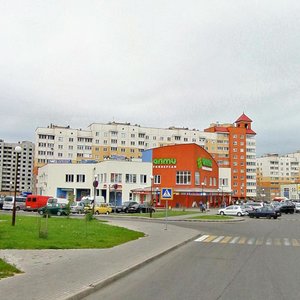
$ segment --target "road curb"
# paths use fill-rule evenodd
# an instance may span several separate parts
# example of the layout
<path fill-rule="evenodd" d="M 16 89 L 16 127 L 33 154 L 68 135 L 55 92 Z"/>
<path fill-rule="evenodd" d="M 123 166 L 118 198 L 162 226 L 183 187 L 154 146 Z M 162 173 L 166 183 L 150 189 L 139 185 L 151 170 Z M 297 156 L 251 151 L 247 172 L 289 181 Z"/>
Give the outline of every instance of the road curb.
<path fill-rule="evenodd" d="M 72 295 L 70 295 L 62 299 L 69 300 L 78 300 L 89 295 L 114 282 L 118 280 L 132 272 L 165 255 L 194 240 L 202 236 L 202 234 L 198 234 L 182 242 L 163 251 L 145 260 L 130 267 L 111 276 L 107 278 L 102 280 L 96 281 L 92 283 L 78 292 Z"/>

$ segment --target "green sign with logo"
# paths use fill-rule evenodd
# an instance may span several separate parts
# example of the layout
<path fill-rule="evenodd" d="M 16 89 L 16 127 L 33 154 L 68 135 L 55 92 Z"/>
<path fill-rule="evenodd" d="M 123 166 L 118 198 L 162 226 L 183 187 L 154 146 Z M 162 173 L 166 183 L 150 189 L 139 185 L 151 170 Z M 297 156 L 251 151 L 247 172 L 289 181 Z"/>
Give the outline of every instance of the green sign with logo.
<path fill-rule="evenodd" d="M 177 161 L 176 160 L 175 158 L 161 158 L 157 159 L 154 159 L 153 162 L 154 165 L 175 165 Z"/>
<path fill-rule="evenodd" d="M 198 158 L 197 161 L 197 165 L 199 169 L 203 168 L 203 167 L 211 169 L 212 167 L 212 160 L 205 158 Z"/>

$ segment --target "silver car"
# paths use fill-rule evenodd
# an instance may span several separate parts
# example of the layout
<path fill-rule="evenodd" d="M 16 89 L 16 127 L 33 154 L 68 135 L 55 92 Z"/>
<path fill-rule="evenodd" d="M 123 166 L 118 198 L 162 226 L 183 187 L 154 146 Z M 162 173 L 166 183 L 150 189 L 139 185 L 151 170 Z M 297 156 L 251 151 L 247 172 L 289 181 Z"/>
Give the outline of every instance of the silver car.
<path fill-rule="evenodd" d="M 218 214 L 223 215 L 228 215 L 241 216 L 246 215 L 246 211 L 245 210 L 240 207 L 242 206 L 236 205 L 233 205 L 226 207 L 219 210 L 218 213 Z"/>
<path fill-rule="evenodd" d="M 85 212 L 84 211 L 84 203 L 79 201 L 77 202 L 72 202 L 70 206 L 70 212 L 73 213 L 77 213 L 77 214 Z"/>

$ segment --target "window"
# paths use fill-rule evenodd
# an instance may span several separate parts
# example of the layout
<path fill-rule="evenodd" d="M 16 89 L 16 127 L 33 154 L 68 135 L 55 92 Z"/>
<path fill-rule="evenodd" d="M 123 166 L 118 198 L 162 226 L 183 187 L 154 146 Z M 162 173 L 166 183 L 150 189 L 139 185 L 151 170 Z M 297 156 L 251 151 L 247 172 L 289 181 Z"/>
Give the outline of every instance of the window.
<path fill-rule="evenodd" d="M 128 183 L 136 183 L 136 174 L 126 174 L 125 177 L 125 182 Z"/>
<path fill-rule="evenodd" d="M 122 174 L 120 173 L 111 173 L 111 183 L 121 183 L 122 181 Z"/>
<path fill-rule="evenodd" d="M 154 178 L 154 184 L 160 184 L 161 182 L 161 176 L 159 175 L 155 175 Z"/>
<path fill-rule="evenodd" d="M 77 174 L 76 179 L 77 182 L 85 182 L 85 175 L 83 174 Z"/>
<path fill-rule="evenodd" d="M 177 172 L 176 173 L 176 184 L 183 185 L 191 184 L 191 173 L 188 171 L 179 171 Z"/>
<path fill-rule="evenodd" d="M 140 183 L 142 184 L 146 184 L 147 182 L 147 175 L 145 175 L 141 174 L 140 177 Z"/>
<path fill-rule="evenodd" d="M 74 182 L 74 175 L 72 174 L 66 174 L 66 182 Z"/>
<path fill-rule="evenodd" d="M 195 172 L 195 185 L 200 185 L 200 173 L 199 172 Z"/>

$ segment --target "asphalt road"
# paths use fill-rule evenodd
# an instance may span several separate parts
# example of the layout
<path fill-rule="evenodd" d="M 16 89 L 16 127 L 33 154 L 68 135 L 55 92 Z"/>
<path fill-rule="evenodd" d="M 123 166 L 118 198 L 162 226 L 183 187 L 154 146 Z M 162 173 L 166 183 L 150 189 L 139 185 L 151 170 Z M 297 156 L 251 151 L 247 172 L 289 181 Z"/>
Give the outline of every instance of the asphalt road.
<path fill-rule="evenodd" d="M 132 273 L 116 282 L 89 296 L 84 299 L 129 300 L 167 299 L 174 300 L 190 299 L 221 300 L 244 299 L 267 300 L 300 299 L 299 278 L 300 262 L 299 258 L 300 242 L 300 214 L 284 215 L 279 220 L 253 219 L 248 219 L 244 222 L 231 224 L 183 222 L 176 222 L 178 226 L 197 228 L 203 233 L 203 240 L 193 241 L 144 267 Z"/>

